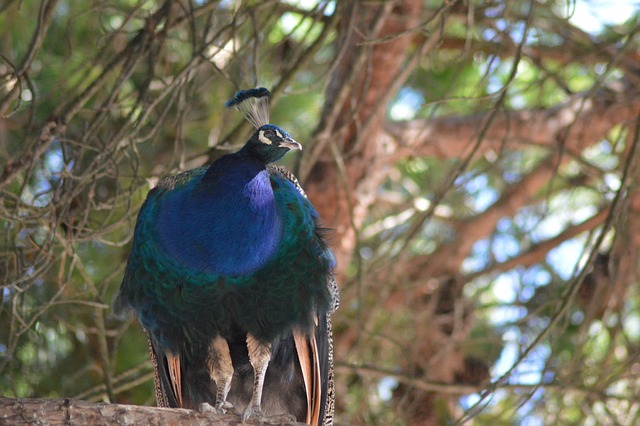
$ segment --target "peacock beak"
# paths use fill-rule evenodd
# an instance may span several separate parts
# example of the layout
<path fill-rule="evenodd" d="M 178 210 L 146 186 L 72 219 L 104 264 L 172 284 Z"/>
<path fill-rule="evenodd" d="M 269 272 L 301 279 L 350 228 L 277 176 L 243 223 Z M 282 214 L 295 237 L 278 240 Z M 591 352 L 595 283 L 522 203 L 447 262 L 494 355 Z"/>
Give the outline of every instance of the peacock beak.
<path fill-rule="evenodd" d="M 302 150 L 302 145 L 298 142 L 291 138 L 287 138 L 278 144 L 282 147 L 286 147 L 290 150 Z"/>

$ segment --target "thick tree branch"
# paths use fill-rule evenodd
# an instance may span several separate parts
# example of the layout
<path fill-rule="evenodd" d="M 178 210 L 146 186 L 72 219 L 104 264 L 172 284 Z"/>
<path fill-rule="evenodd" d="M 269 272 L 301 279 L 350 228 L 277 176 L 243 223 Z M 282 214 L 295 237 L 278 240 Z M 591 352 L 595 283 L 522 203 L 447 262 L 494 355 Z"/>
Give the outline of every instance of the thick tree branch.
<path fill-rule="evenodd" d="M 337 366 L 337 372 L 350 372 L 365 376 L 370 376 L 378 378 L 387 378 L 392 377 L 399 382 L 427 392 L 436 392 L 454 395 L 465 395 L 482 392 L 486 387 L 481 385 L 473 385 L 457 383 L 446 383 L 429 380 L 405 373 L 400 373 L 397 371 L 386 370 L 375 366 L 353 365 L 344 363 Z M 502 388 L 511 390 L 530 391 L 542 388 L 560 392 L 568 390 L 569 389 L 584 394 L 624 400 L 626 397 L 608 393 L 592 387 L 582 387 L 571 384 L 552 383 L 542 384 L 505 384 Z"/>
<path fill-rule="evenodd" d="M 602 209 L 597 214 L 581 223 L 569 227 L 557 236 L 541 242 L 532 246 L 527 250 L 512 258 L 500 263 L 495 263 L 480 271 L 465 276 L 465 281 L 470 281 L 479 276 L 490 273 L 507 271 L 519 266 L 527 267 L 543 261 L 548 252 L 563 242 L 575 237 L 584 232 L 591 231 L 604 222 L 609 213 L 609 209 Z M 451 252 L 459 248 L 459 245 L 454 245 L 452 250 L 444 249 L 432 256 L 418 256 L 407 260 L 403 265 L 399 265 L 398 269 L 405 272 L 403 279 L 411 282 L 438 276 L 453 274 L 459 272 L 447 270 L 452 265 L 459 265 L 463 259 L 456 258 L 450 266 L 446 259 L 447 256 L 461 256 L 461 252 L 457 254 Z M 477 240 L 475 235 L 469 238 L 474 244 Z"/>
<path fill-rule="evenodd" d="M 616 94 L 606 91 L 599 91 L 590 98 L 581 95 L 564 104 L 545 111 L 521 111 L 499 114 L 483 140 L 482 151 L 501 151 L 506 143 L 530 143 L 547 147 L 556 152 L 559 146 L 578 152 L 604 138 L 614 125 L 632 120 L 640 113 L 640 100 L 635 96 Z M 465 237 L 458 238 L 451 244 L 441 247 L 432 255 L 409 260 L 409 264 L 399 268 L 412 281 L 424 277 L 432 277 L 444 274 L 457 274 L 459 265 L 469 254 L 475 242 L 490 235 L 499 219 L 513 214 L 532 200 L 535 194 L 547 184 L 557 169 L 557 161 L 545 161 L 521 180 L 507 188 L 498 201 L 483 213 L 456 226 L 456 233 Z M 396 123 L 387 127 L 397 140 L 405 141 L 405 147 L 400 146 L 399 155 L 424 155 L 445 158 L 457 158 L 473 144 L 483 120 L 483 116 L 449 117 L 432 120 L 426 123 L 416 120 L 402 124 Z M 614 98 L 624 97 L 624 101 L 613 102 Z"/>
<path fill-rule="evenodd" d="M 616 93 L 602 88 L 593 94 L 579 94 L 574 96 L 567 102 L 545 110 L 530 110 L 498 112 L 485 134 L 479 154 L 490 150 L 498 152 L 507 147 L 512 148 L 519 146 L 534 145 L 551 148 L 562 146 L 576 151 L 580 151 L 604 138 L 614 125 L 631 121 L 640 114 L 640 98 L 637 93 L 631 92 Z M 447 159 L 459 158 L 475 144 L 486 118 L 484 114 L 467 116 L 442 117 L 428 120 L 418 120 L 390 123 L 385 126 L 386 130 L 398 143 L 398 149 L 394 159 L 412 156 L 428 156 Z"/>
<path fill-rule="evenodd" d="M 513 215 L 525 205 L 532 201 L 535 197 L 550 181 L 557 169 L 553 161 L 542 161 L 538 166 L 521 180 L 506 188 L 499 200 L 482 213 L 470 219 L 455 225 L 456 234 L 462 236 L 450 244 L 440 246 L 437 251 L 425 259 L 426 264 L 413 264 L 411 269 L 402 269 L 407 276 L 414 279 L 418 276 L 438 276 L 444 273 L 457 274 L 462 261 L 470 254 L 473 246 L 477 241 L 489 236 L 494 232 L 496 225 L 501 218 Z M 436 272 L 433 268 L 437 268 Z"/>
<path fill-rule="evenodd" d="M 186 426 L 206 425 L 211 426 L 234 426 L 248 423 L 242 423 L 239 415 L 231 414 L 222 415 L 208 412 L 199 412 L 194 410 L 161 408 L 152 407 L 114 404 L 95 404 L 77 400 L 63 399 L 16 399 L 0 397 L 0 418 L 3 425 L 9 426 L 31 424 L 44 424 L 52 426 L 63 425 L 131 425 Z M 248 424 L 263 425 L 300 426 L 304 424 L 293 421 L 285 421 L 273 419 L 263 422 L 255 422 L 249 421 Z"/>
<path fill-rule="evenodd" d="M 591 231 L 605 222 L 610 212 L 608 208 L 604 208 L 596 214 L 583 222 L 568 228 L 557 236 L 541 242 L 531 247 L 526 251 L 515 257 L 500 263 L 494 264 L 478 272 L 472 274 L 466 277 L 470 281 L 476 277 L 482 275 L 489 273 L 507 271 L 519 266 L 527 267 L 543 261 L 548 252 L 562 243 L 585 232 Z"/>

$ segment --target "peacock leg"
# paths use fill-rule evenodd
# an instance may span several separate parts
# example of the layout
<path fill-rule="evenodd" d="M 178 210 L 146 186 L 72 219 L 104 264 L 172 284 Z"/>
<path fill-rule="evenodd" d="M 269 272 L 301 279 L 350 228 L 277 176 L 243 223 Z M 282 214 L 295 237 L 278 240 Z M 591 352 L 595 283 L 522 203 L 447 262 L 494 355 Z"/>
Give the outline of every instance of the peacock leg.
<path fill-rule="evenodd" d="M 209 346 L 209 354 L 207 362 L 210 376 L 216 384 L 216 400 L 215 409 L 220 413 L 224 413 L 228 410 L 233 409 L 233 405 L 226 400 L 230 387 L 234 371 L 228 343 L 224 338 L 217 336 L 211 342 Z"/>
<path fill-rule="evenodd" d="M 243 422 L 252 417 L 264 417 L 261 407 L 262 392 L 267 369 L 271 356 L 271 344 L 263 344 L 251 335 L 247 334 L 247 344 L 249 359 L 254 371 L 254 377 L 252 397 L 249 403 L 242 414 L 242 420 Z"/>

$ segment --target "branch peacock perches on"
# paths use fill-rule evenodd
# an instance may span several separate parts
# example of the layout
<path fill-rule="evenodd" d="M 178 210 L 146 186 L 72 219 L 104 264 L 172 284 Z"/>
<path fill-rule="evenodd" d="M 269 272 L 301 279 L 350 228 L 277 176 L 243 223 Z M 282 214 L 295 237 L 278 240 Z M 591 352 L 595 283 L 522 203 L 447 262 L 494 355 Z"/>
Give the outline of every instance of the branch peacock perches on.
<path fill-rule="evenodd" d="M 327 244 L 316 212 L 293 175 L 284 168 L 270 165 L 291 150 L 300 150 L 302 146 L 279 127 L 268 123 L 268 89 L 260 88 L 238 92 L 226 105 L 240 110 L 257 129 L 239 152 L 222 156 L 210 165 L 165 178 L 150 191 L 138 215 L 132 247 L 116 304 L 116 310 L 134 310 L 149 338 L 152 361 L 156 370 L 156 396 L 161 407 L 210 408 L 206 403 L 223 413 L 233 409 L 241 411 L 243 421 L 253 417 L 284 415 L 314 425 L 332 425 L 334 401 L 333 388 L 333 358 L 330 315 L 338 306 L 338 294 L 333 272 L 335 260 Z"/>

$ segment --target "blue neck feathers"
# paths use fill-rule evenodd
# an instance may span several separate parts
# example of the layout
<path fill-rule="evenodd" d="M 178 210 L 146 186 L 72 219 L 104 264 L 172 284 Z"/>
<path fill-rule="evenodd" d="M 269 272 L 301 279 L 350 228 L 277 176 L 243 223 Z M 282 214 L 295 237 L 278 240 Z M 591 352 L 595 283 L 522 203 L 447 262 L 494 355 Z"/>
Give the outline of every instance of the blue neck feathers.
<path fill-rule="evenodd" d="M 254 157 L 237 153 L 225 156 L 212 164 L 202 178 L 180 189 L 166 193 L 158 207 L 156 231 L 157 239 L 164 250 L 184 266 L 195 271 L 231 276 L 250 274 L 267 263 L 276 251 L 282 232 L 282 222 L 277 212 L 269 176 L 264 163 Z"/>

